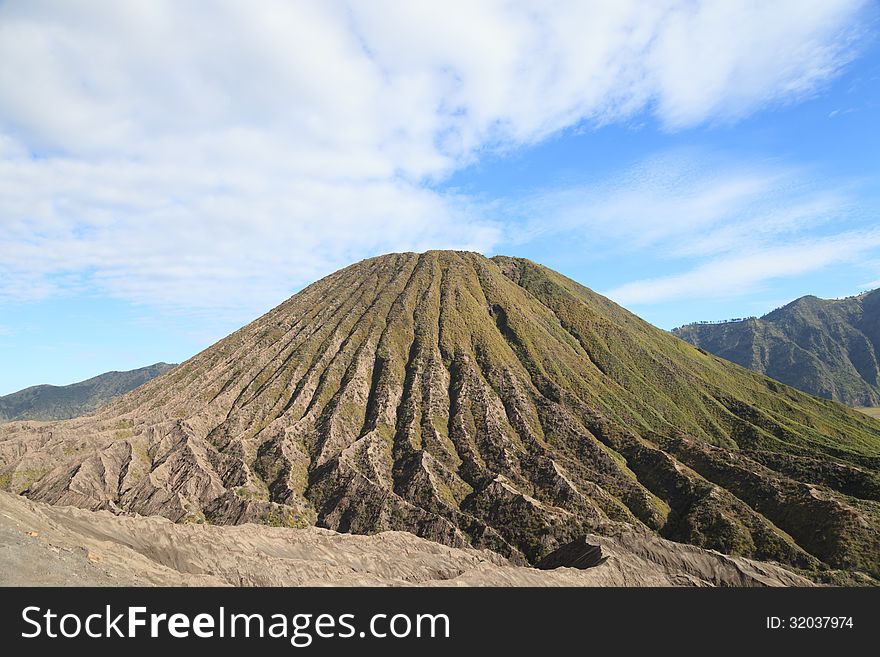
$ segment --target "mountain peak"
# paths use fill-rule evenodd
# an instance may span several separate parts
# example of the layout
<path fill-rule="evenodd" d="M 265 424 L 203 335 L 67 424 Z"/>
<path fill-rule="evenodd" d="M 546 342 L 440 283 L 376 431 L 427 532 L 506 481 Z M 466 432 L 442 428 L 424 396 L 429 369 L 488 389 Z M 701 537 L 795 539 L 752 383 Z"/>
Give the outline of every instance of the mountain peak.
<path fill-rule="evenodd" d="M 174 365 L 162 362 L 129 371 L 110 371 L 70 385 L 60 386 L 46 384 L 34 386 L 0 397 L 0 422 L 20 420 L 57 420 L 73 418 L 93 411 L 121 395 L 172 369 Z"/>
<path fill-rule="evenodd" d="M 823 299 L 809 294 L 748 323 L 693 324 L 673 330 L 674 334 L 710 352 L 815 395 L 857 406 L 880 406 L 880 324 L 880 289 L 860 295 L 837 299 Z"/>

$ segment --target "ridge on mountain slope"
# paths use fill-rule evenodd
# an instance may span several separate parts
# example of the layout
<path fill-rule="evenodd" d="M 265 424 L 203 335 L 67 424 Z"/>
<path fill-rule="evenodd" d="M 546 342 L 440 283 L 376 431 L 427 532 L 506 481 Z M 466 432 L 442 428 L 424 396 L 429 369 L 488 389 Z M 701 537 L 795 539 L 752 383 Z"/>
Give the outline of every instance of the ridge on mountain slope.
<path fill-rule="evenodd" d="M 64 386 L 44 385 L 33 386 L 0 397 L 0 422 L 23 420 L 34 420 L 47 421 L 69 419 L 90 413 L 110 401 L 171 370 L 175 365 L 160 362 L 149 366 L 127 371 L 113 371 L 104 373 L 83 381 Z"/>
<path fill-rule="evenodd" d="M 710 352 L 814 395 L 842 402 L 851 406 L 880 406 L 880 289 L 843 299 L 821 299 L 814 296 L 802 297 L 760 318 L 708 324 L 689 324 L 672 330 L 676 336 Z"/>
<path fill-rule="evenodd" d="M 519 563 L 534 562 L 584 534 L 612 533 L 623 524 L 650 530 L 666 538 L 753 559 L 777 561 L 818 577 L 833 568 L 880 577 L 880 422 L 833 402 L 820 400 L 703 352 L 642 320 L 585 287 L 528 260 L 463 252 L 391 253 L 358 263 L 320 280 L 164 376 L 115 401 L 93 416 L 47 425 L 20 423 L 0 426 L 0 481 L 6 489 L 49 503 L 162 515 L 179 522 L 244 523 L 303 526 L 314 524 L 351 534 L 401 529 L 454 547 L 489 548 Z"/>

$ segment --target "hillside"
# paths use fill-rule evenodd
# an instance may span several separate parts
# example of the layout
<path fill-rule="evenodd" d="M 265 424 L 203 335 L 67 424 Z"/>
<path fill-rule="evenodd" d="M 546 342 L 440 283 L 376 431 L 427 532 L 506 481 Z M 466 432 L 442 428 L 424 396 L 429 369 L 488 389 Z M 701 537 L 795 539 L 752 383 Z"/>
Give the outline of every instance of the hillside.
<path fill-rule="evenodd" d="M 60 420 L 74 418 L 91 412 L 119 396 L 132 390 L 152 379 L 171 370 L 175 366 L 164 363 L 158 363 L 142 368 L 122 372 L 114 371 L 105 373 L 84 381 L 65 386 L 41 385 L 34 386 L 0 397 L 0 423 L 19 420 Z"/>
<path fill-rule="evenodd" d="M 811 296 L 803 297 L 760 318 L 714 324 L 691 324 L 673 330 L 674 334 L 703 349 L 812 394 L 854 406 L 880 406 L 880 289 L 857 296 L 839 300 L 826 300 Z"/>
<path fill-rule="evenodd" d="M 120 398 L 92 416 L 46 425 L 16 423 L 0 426 L 0 483 L 5 489 L 47 503 L 160 515 L 183 523 L 313 525 L 358 535 L 400 529 L 452 547 L 490 549 L 517 563 L 535 563 L 583 535 L 612 535 L 626 527 L 748 559 L 783 563 L 814 578 L 880 577 L 880 423 L 861 413 L 805 394 L 704 352 L 647 323 L 585 287 L 528 260 L 460 252 L 392 254 L 357 263 L 316 282 L 260 318 L 161 377 Z"/>

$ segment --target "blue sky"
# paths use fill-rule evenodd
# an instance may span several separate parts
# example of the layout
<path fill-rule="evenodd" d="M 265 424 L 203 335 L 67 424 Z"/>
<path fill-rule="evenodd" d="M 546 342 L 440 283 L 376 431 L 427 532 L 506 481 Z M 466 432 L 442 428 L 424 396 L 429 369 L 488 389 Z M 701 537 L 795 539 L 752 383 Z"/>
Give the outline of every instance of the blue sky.
<path fill-rule="evenodd" d="M 664 329 L 690 321 L 762 314 L 805 293 L 837 298 L 880 285 L 880 49 L 877 6 L 859 1 L 541 3 L 279 2 L 215 2 L 209 13 L 184 3 L 0 2 L 0 395 L 41 382 L 65 384 L 105 371 L 187 358 L 262 313 L 313 280 L 356 260 L 392 251 L 457 248 L 524 256 L 552 267 L 617 301 Z"/>

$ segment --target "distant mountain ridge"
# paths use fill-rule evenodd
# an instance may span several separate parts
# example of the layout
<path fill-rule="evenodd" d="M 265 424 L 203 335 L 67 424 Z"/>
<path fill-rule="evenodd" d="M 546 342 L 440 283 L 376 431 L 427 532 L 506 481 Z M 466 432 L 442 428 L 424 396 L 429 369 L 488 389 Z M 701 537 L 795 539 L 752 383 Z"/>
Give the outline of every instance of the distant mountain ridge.
<path fill-rule="evenodd" d="M 43 385 L 34 386 L 0 397 L 0 422 L 27 420 L 62 420 L 81 416 L 97 409 L 110 401 L 171 370 L 175 365 L 162 362 L 129 371 L 111 371 L 86 380 L 65 386 Z"/>
<path fill-rule="evenodd" d="M 853 406 L 880 406 L 880 298 L 880 289 L 841 299 L 823 299 L 813 296 L 804 296 L 760 318 L 750 318 L 717 323 L 693 323 L 672 330 L 673 334 L 707 351 L 817 396 L 835 400 Z"/>

